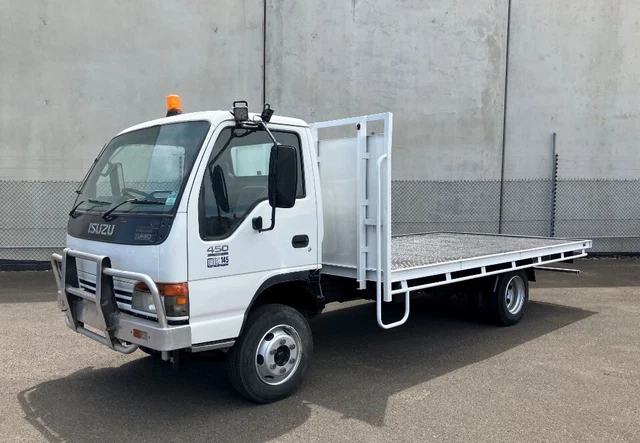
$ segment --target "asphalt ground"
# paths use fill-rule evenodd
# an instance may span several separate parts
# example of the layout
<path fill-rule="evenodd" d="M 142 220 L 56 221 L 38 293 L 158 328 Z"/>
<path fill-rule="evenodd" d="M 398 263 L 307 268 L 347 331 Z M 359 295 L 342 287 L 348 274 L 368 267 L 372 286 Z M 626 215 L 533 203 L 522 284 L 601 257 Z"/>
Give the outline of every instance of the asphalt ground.
<path fill-rule="evenodd" d="M 179 369 L 140 352 L 125 357 L 67 329 L 56 306 L 54 282 L 51 272 L 0 273 L 0 441 L 5 442 L 306 442 L 373 441 L 460 442 L 640 442 L 640 260 L 584 260 L 571 265 L 584 271 L 580 275 L 541 273 L 531 288 L 531 300 L 524 319 L 515 327 L 498 328 L 469 317 L 460 300 L 418 299 L 412 306 L 411 320 L 402 327 L 384 332 L 375 322 L 375 304 L 359 302 L 333 306 L 312 322 L 315 344 L 314 362 L 297 394 L 271 405 L 254 405 L 236 395 L 225 376 L 223 358 L 207 356 L 188 361 Z"/>

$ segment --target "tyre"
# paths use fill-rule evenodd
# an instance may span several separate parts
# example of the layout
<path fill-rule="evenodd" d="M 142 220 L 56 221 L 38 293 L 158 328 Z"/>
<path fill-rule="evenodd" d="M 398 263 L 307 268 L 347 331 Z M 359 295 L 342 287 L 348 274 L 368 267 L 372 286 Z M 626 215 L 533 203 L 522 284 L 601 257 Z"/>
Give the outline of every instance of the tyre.
<path fill-rule="evenodd" d="M 298 311 L 288 306 L 277 304 L 267 304 L 258 308 L 250 314 L 242 334 L 228 353 L 227 370 L 231 384 L 243 397 L 258 403 L 270 403 L 289 396 L 297 389 L 311 361 L 313 352 L 313 343 L 311 330 L 307 321 Z"/>
<path fill-rule="evenodd" d="M 492 321 L 503 326 L 512 326 L 519 322 L 523 316 L 528 303 L 529 289 L 527 274 L 523 271 L 518 271 L 502 274 L 499 278 L 495 291 L 492 292 L 489 298 L 489 313 Z"/>

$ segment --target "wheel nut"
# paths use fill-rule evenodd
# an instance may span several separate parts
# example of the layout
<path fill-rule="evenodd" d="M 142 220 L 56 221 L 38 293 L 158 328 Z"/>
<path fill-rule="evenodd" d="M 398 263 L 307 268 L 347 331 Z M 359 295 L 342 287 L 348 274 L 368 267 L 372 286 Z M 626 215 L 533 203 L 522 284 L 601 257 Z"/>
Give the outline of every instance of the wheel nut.
<path fill-rule="evenodd" d="M 286 371 L 285 367 L 284 369 L 283 367 L 280 371 L 281 374 L 284 374 Z"/>
<path fill-rule="evenodd" d="M 271 370 L 276 369 L 276 364 L 272 364 L 271 366 L 270 364 L 270 368 L 273 369 Z"/>
<path fill-rule="evenodd" d="M 277 351 L 275 350 L 277 349 L 272 349 L 270 352 L 271 355 L 275 355 Z"/>
<path fill-rule="evenodd" d="M 288 347 L 292 350 L 296 349 L 295 348 L 295 344 L 292 344 Z"/>
<path fill-rule="evenodd" d="M 281 345 L 285 345 L 286 341 L 285 339 L 281 339 L 280 342 Z"/>
<path fill-rule="evenodd" d="M 296 361 L 295 357 L 294 359 L 290 359 L 289 362 L 290 364 L 294 364 Z"/>

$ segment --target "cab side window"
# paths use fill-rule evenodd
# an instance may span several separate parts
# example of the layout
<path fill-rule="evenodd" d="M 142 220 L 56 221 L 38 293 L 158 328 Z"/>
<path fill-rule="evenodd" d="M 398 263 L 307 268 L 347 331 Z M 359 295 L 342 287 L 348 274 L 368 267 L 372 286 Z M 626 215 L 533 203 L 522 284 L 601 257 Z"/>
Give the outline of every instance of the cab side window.
<path fill-rule="evenodd" d="M 216 141 L 206 167 L 205 175 L 201 186 L 199 207 L 200 219 L 200 234 L 202 239 L 209 240 L 226 238 L 238 227 L 258 203 L 268 199 L 268 176 L 270 152 L 273 144 L 267 133 L 261 129 L 251 129 L 228 127 L 223 130 Z M 303 198 L 305 194 L 300 139 L 296 133 L 281 131 L 271 131 L 280 144 L 295 146 L 300 156 L 299 162 L 297 198 Z"/>

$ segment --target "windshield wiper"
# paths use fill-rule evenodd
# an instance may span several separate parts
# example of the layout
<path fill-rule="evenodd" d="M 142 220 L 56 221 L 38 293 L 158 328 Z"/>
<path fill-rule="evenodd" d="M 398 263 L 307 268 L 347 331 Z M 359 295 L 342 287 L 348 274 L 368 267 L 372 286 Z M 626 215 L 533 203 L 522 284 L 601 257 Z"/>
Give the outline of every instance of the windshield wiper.
<path fill-rule="evenodd" d="M 96 207 L 106 205 L 111 203 L 111 202 L 92 199 L 87 199 L 89 200 L 83 200 L 78 203 L 73 207 L 69 213 L 69 217 L 75 218 L 79 215 L 76 212 L 77 208 L 85 202 L 94 203 L 94 206 L 93 206 L 85 210 L 88 211 Z"/>
<path fill-rule="evenodd" d="M 118 208 L 126 203 L 142 204 L 153 205 L 165 205 L 165 203 L 159 201 L 139 199 L 135 198 L 130 198 L 132 199 L 127 199 L 119 203 L 112 207 L 103 214 L 102 217 L 104 220 L 108 220 L 113 212 Z"/>

